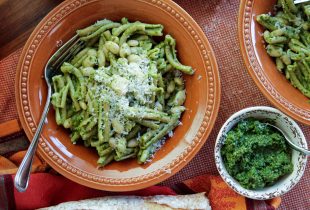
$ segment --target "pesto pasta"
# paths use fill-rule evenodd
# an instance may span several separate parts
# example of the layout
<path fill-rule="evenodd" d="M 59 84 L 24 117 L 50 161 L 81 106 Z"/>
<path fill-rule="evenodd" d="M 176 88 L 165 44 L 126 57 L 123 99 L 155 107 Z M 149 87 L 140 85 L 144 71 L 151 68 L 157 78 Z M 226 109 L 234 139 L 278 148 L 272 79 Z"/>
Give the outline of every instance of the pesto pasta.
<path fill-rule="evenodd" d="M 82 50 L 71 60 L 63 63 L 60 69 L 62 73 L 53 77 L 53 88 L 52 103 L 55 110 L 56 123 L 71 131 L 70 137 L 73 144 L 81 140 L 86 147 L 94 147 L 99 154 L 98 165 L 103 166 L 113 161 L 119 161 L 131 158 L 137 158 L 139 163 L 145 163 L 150 160 L 165 141 L 165 137 L 172 134 L 173 129 L 179 125 L 181 114 L 185 109 L 184 104 L 186 95 L 182 73 L 190 75 L 194 73 L 192 67 L 183 65 L 178 61 L 176 53 L 176 42 L 172 36 L 166 35 L 162 41 L 158 42 L 153 38 L 163 36 L 163 26 L 159 24 L 149 24 L 138 22 L 129 22 L 127 18 L 122 18 L 121 22 L 115 22 L 105 19 L 97 22 L 93 25 L 77 31 L 80 39 L 86 42 L 86 47 Z"/>
<path fill-rule="evenodd" d="M 269 14 L 262 14 L 257 16 L 257 21 L 267 29 L 263 34 L 264 39 L 267 45 L 266 49 L 268 54 L 275 59 L 276 66 L 279 71 L 284 73 L 286 77 L 294 87 L 298 88 L 306 97 L 310 98 L 310 20 L 310 4 L 306 3 L 295 5 L 293 0 L 278 0 L 277 6 L 278 10 L 276 14 L 272 16 Z"/>

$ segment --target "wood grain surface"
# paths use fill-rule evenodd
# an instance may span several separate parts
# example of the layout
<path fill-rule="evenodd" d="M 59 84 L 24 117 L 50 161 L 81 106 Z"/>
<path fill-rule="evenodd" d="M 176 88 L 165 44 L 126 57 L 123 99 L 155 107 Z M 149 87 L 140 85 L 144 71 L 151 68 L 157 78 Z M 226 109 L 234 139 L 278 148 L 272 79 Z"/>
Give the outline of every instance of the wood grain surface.
<path fill-rule="evenodd" d="M 26 41 L 35 27 L 45 15 L 57 5 L 63 1 L 59 0 L 0 0 L 0 60 L 13 52 L 24 45 Z"/>

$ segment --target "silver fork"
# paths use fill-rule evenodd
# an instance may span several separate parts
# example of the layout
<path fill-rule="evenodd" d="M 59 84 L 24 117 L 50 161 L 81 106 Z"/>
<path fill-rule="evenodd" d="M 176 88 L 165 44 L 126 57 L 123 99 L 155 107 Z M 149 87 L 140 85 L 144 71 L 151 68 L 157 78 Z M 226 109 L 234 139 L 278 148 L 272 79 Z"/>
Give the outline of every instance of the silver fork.
<path fill-rule="evenodd" d="M 305 2 L 309 2 L 310 0 L 294 0 L 294 4 L 305 3 Z"/>
<path fill-rule="evenodd" d="M 46 64 L 44 72 L 44 76 L 48 89 L 47 97 L 43 112 L 36 131 L 30 145 L 24 158 L 20 165 L 15 177 L 14 182 L 15 187 L 19 192 L 23 192 L 27 189 L 29 180 L 30 173 L 34 155 L 37 147 L 41 132 L 43 126 L 49 109 L 52 92 L 52 77 L 60 73 L 59 69 L 62 63 L 69 60 L 75 55 L 84 47 L 85 43 L 79 39 L 78 35 L 76 35 L 72 38 L 53 54 Z"/>

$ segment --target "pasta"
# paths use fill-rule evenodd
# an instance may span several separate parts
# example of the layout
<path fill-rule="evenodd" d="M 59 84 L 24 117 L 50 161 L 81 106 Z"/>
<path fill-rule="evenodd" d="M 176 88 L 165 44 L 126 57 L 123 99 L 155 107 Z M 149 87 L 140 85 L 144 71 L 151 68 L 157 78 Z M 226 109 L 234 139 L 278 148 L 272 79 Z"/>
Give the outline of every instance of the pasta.
<path fill-rule="evenodd" d="M 52 103 L 55 110 L 56 123 L 71 130 L 71 141 L 75 144 L 81 139 L 85 146 L 96 148 L 99 156 L 98 164 L 103 166 L 113 161 L 119 161 L 136 157 L 139 163 L 145 163 L 151 159 L 154 154 L 165 141 L 165 136 L 178 126 L 181 115 L 185 109 L 183 105 L 186 98 L 184 83 L 182 76 L 182 72 L 190 75 L 194 73 L 192 67 L 183 65 L 178 61 L 176 53 L 176 42 L 171 35 L 166 35 L 163 41 L 158 43 L 152 37 L 157 36 L 163 36 L 163 26 L 159 24 L 149 24 L 138 22 L 129 22 L 127 18 L 123 18 L 120 23 L 104 19 L 88 27 L 77 31 L 81 40 L 85 41 L 87 47 L 79 52 L 72 60 L 63 63 L 60 69 L 62 74 L 53 77 L 53 88 Z"/>
<path fill-rule="evenodd" d="M 270 56 L 275 58 L 276 66 L 279 71 L 284 73 L 293 86 L 299 89 L 306 97 L 310 98 L 310 20 L 310 3 L 305 3 L 298 5 L 294 4 L 293 0 L 279 0 L 277 5 L 280 9 L 274 17 L 268 14 L 262 14 L 257 17 L 257 21 L 266 28 L 266 30 L 263 35 L 264 39 L 267 44 L 266 50 Z"/>

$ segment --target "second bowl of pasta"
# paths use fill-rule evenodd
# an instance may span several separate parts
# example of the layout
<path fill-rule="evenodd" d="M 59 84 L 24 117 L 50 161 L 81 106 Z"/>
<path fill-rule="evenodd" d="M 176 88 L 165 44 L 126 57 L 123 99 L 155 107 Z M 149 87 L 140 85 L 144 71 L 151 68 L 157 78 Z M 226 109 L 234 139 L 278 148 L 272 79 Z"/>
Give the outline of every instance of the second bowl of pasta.
<path fill-rule="evenodd" d="M 239 39 L 243 58 L 250 75 L 263 94 L 279 109 L 293 118 L 305 124 L 310 125 L 309 85 L 309 79 L 308 75 L 309 69 L 309 58 L 310 52 L 309 43 L 309 15 L 310 7 L 309 3 L 295 5 L 293 0 L 252 1 L 248 0 L 242 0 L 240 3 L 239 20 Z"/>

